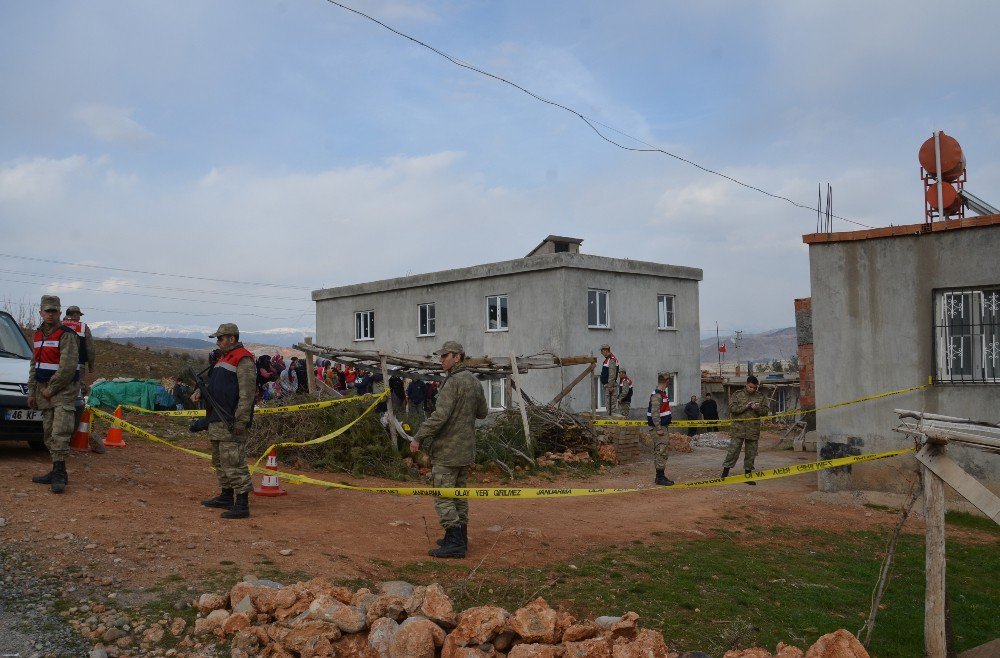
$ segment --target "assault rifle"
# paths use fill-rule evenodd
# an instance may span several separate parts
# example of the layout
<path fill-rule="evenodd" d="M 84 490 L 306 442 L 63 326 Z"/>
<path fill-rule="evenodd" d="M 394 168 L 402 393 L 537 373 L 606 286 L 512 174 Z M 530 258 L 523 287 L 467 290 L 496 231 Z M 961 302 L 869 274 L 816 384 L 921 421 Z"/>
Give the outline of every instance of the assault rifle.
<path fill-rule="evenodd" d="M 205 370 L 200 373 L 196 373 L 193 368 L 189 367 L 186 370 L 186 374 L 193 379 L 195 385 L 206 405 L 206 417 L 194 419 L 189 427 L 189 431 L 194 432 L 204 431 L 208 429 L 209 425 L 208 417 L 213 411 L 226 426 L 229 431 L 233 432 L 234 422 L 233 418 L 225 414 L 222 410 L 215 402 L 211 394 L 208 389 L 207 383 L 202 379 L 201 375 Z"/>

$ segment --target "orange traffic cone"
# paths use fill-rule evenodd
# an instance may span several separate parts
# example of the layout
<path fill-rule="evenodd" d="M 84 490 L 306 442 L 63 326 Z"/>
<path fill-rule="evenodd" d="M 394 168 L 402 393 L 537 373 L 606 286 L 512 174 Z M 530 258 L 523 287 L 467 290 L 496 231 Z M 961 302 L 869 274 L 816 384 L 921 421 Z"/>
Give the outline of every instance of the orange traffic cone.
<path fill-rule="evenodd" d="M 123 441 L 121 428 L 116 425 L 112 425 L 109 429 L 104 442 L 105 447 L 126 447 L 127 444 Z M 120 405 L 118 405 L 114 413 L 114 418 L 121 420 L 122 418 L 122 410 Z"/>
<path fill-rule="evenodd" d="M 264 475 L 260 487 L 255 487 L 253 493 L 259 496 L 275 497 L 286 495 L 288 492 L 280 487 L 279 479 L 277 475 Z M 277 471 L 277 465 L 276 450 L 273 446 L 267 455 L 265 468 L 272 471 Z"/>
<path fill-rule="evenodd" d="M 80 424 L 72 436 L 70 444 L 70 448 L 75 451 L 81 452 L 85 452 L 89 449 L 90 435 L 89 427 L 91 415 L 89 407 L 82 412 Z"/>

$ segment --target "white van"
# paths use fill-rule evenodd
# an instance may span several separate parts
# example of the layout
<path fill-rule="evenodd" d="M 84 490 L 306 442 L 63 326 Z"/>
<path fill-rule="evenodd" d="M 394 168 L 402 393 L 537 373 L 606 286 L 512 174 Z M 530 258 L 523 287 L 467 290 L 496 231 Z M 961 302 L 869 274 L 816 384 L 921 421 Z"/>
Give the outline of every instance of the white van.
<path fill-rule="evenodd" d="M 27 402 L 29 366 L 32 352 L 31 346 L 10 314 L 0 310 L 0 440 L 27 440 L 33 449 L 44 450 L 43 432 L 40 411 L 28 409 Z"/>

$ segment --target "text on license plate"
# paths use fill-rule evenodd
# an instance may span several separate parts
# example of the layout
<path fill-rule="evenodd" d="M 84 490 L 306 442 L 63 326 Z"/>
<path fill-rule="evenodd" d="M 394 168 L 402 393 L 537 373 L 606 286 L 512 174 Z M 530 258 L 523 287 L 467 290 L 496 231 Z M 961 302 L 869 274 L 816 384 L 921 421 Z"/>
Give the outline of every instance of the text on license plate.
<path fill-rule="evenodd" d="M 8 421 L 38 421 L 42 420 L 42 416 L 41 412 L 37 410 L 19 409 L 9 409 L 4 411 L 4 419 Z"/>

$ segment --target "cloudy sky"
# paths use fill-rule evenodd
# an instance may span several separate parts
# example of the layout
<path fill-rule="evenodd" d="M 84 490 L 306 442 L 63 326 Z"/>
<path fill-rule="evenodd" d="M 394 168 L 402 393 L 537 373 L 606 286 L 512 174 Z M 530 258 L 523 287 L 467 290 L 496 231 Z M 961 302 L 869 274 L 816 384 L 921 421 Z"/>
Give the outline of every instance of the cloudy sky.
<path fill-rule="evenodd" d="M 313 329 L 312 289 L 521 257 L 548 233 L 581 237 L 587 253 L 699 267 L 706 272 L 700 295 L 702 328 L 758 330 L 793 325 L 793 298 L 808 295 L 808 255 L 800 236 L 815 230 L 816 213 L 744 188 L 660 153 L 628 152 L 603 140 L 576 116 L 469 70 L 326 0 L 119 2 L 0 2 L 0 269 L 0 301 L 17 304 L 51 290 L 84 307 L 88 320 L 200 330 L 232 318 L 245 329 Z M 997 206 L 1000 202 L 1000 4 L 986 0 L 942 4 L 918 1 L 719 2 L 619 1 L 356 0 L 346 3 L 456 58 L 592 118 L 606 135 L 630 147 L 654 146 L 813 208 L 819 184 L 833 184 L 835 213 L 873 227 L 924 220 L 916 150 L 935 128 L 958 137 L 969 161 L 968 189 Z M 834 230 L 858 228 L 838 219 Z"/>

